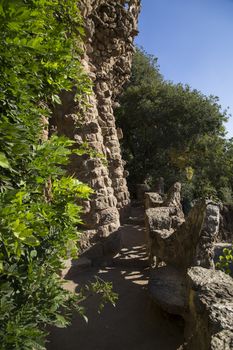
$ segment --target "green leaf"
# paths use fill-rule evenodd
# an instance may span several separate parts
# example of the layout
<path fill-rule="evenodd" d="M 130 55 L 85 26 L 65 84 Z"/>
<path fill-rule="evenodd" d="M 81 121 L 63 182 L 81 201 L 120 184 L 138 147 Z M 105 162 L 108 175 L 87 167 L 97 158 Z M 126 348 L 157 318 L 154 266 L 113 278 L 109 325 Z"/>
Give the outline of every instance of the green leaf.
<path fill-rule="evenodd" d="M 37 251 L 36 250 L 32 250 L 30 253 L 31 258 L 33 258 L 37 257 Z"/>
<path fill-rule="evenodd" d="M 67 321 L 62 315 L 58 314 L 56 316 L 56 326 L 60 328 L 62 328 L 66 327 L 68 323 Z"/>
<path fill-rule="evenodd" d="M 28 245 L 33 247 L 41 245 L 40 244 L 40 242 L 35 236 L 31 235 L 27 237 L 26 236 L 23 240 L 22 238 L 24 244 Z"/>
<path fill-rule="evenodd" d="M 0 152 L 0 167 L 2 167 L 8 169 L 10 168 L 10 166 L 9 162 L 4 153 Z"/>
<path fill-rule="evenodd" d="M 61 104 L 61 100 L 59 96 L 57 95 L 52 95 L 52 102 L 53 102 L 57 104 Z"/>

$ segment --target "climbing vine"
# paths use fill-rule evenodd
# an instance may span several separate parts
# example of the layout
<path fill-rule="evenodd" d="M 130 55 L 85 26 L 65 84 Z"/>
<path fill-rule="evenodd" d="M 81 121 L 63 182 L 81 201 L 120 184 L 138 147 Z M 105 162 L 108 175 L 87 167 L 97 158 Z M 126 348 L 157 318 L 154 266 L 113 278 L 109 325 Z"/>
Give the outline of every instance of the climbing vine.
<path fill-rule="evenodd" d="M 77 204 L 80 198 L 88 199 L 92 191 L 89 187 L 71 176 L 67 176 L 64 169 L 72 152 L 73 141 L 55 135 L 48 140 L 43 140 L 45 125 L 44 121 L 49 118 L 54 104 L 60 103 L 59 94 L 63 89 L 70 90 L 75 83 L 77 99 L 84 103 L 86 93 L 90 92 L 90 83 L 81 66 L 83 28 L 81 15 L 76 1 L 70 0 L 0 0 L 0 114 L 0 270 L 0 350 L 44 349 L 45 339 L 45 325 L 65 326 L 68 322 L 67 318 L 73 305 L 81 312 L 78 301 L 84 299 L 82 295 L 75 296 L 64 290 L 59 275 L 63 260 L 77 254 L 77 241 L 79 237 L 76 227 L 81 223 L 80 215 L 82 208 Z M 106 285 L 107 295 L 104 300 L 108 298 L 110 285 Z M 103 285 L 98 293 L 105 294 L 105 289 Z"/>

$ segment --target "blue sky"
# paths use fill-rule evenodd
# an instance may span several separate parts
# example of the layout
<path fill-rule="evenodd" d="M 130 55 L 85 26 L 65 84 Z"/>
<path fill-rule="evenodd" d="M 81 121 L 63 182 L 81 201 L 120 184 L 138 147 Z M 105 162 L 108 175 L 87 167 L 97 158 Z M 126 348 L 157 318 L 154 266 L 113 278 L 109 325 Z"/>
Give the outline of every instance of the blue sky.
<path fill-rule="evenodd" d="M 221 98 L 219 102 L 224 109 L 229 107 L 229 113 L 233 114 L 233 0 L 142 0 L 142 7 L 139 19 L 139 34 L 136 40 L 136 44 L 143 46 L 148 53 L 153 54 L 157 57 L 161 72 L 166 79 L 174 82 L 186 83 L 207 95 L 215 95 Z M 226 126 L 228 133 L 227 137 L 233 137 L 233 118 L 232 116 Z"/>

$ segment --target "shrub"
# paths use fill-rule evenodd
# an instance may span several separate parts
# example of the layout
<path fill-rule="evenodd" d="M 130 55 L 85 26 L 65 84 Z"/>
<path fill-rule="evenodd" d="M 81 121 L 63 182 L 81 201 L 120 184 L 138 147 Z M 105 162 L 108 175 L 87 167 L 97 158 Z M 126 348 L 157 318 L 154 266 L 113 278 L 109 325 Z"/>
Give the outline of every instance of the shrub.
<path fill-rule="evenodd" d="M 82 295 L 73 295 L 64 290 L 59 274 L 63 260 L 77 253 L 77 241 L 79 237 L 76 226 L 81 223 L 80 215 L 82 208 L 77 204 L 80 199 L 89 197 L 93 190 L 73 177 L 66 175 L 64 168 L 72 152 L 73 141 L 55 135 L 48 140 L 42 140 L 43 118 L 49 118 L 53 105 L 60 102 L 59 95 L 62 89 L 70 90 L 75 83 L 77 87 L 76 99 L 83 103 L 85 94 L 90 90 L 90 83 L 81 66 L 81 45 L 83 32 L 82 21 L 76 0 L 0 0 L 0 28 L 1 32 L 0 57 L 0 171 L 0 338 L 1 350 L 9 350 L 44 349 L 45 325 L 65 326 L 72 306 L 81 311 L 78 301 L 82 299 Z M 104 300 L 111 299 L 113 303 L 115 299 L 114 294 L 109 296 L 109 285 L 103 286 L 97 291 L 104 295 Z"/>

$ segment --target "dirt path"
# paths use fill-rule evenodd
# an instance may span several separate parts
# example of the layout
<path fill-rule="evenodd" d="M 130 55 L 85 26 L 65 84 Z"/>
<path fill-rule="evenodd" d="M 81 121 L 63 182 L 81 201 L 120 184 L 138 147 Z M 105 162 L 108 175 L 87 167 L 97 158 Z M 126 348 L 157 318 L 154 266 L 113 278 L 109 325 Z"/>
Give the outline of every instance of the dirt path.
<path fill-rule="evenodd" d="M 177 350 L 182 343 L 183 339 L 182 333 L 183 331 L 181 321 L 176 318 L 170 318 L 152 305 L 148 297 L 147 290 L 147 285 L 149 273 L 149 268 L 147 268 L 144 234 L 143 226 L 137 225 L 133 219 L 131 224 L 124 225 L 120 230 L 123 243 L 123 247 L 119 255 L 114 258 L 114 265 L 101 268 L 91 268 L 78 271 L 75 267 L 70 270 L 67 276 L 69 289 L 75 289 L 94 279 L 94 276 L 98 276 L 104 280 L 113 282 L 114 290 L 119 295 L 119 299 L 115 308 L 109 305 L 107 305 L 100 315 L 96 311 L 96 301 L 95 297 L 89 298 L 85 305 L 87 308 L 88 324 L 78 315 L 73 315 L 72 325 L 66 329 L 52 329 L 47 349 L 50 350 L 163 350 Z"/>

